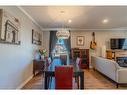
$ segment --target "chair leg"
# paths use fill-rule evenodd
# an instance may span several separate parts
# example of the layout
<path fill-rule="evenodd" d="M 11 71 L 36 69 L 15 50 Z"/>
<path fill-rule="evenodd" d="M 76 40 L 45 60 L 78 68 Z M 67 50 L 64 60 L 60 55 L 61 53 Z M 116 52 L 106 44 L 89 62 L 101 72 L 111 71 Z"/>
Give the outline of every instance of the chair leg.
<path fill-rule="evenodd" d="M 48 89 L 52 88 L 51 87 L 52 77 L 48 77 Z"/>
<path fill-rule="evenodd" d="M 75 77 L 75 81 L 77 84 L 78 90 L 79 88 L 79 77 Z"/>
<path fill-rule="evenodd" d="M 49 89 L 50 80 L 50 77 L 48 77 L 48 83 L 47 84 Z"/>
<path fill-rule="evenodd" d="M 77 82 L 78 88 L 79 90 L 79 77 L 77 77 Z"/>
<path fill-rule="evenodd" d="M 119 84 L 117 82 L 116 84 L 116 88 L 118 88 Z"/>
<path fill-rule="evenodd" d="M 76 81 L 76 76 L 75 78 L 75 83 Z"/>
<path fill-rule="evenodd" d="M 50 79 L 49 88 L 51 88 L 52 78 L 51 76 Z"/>

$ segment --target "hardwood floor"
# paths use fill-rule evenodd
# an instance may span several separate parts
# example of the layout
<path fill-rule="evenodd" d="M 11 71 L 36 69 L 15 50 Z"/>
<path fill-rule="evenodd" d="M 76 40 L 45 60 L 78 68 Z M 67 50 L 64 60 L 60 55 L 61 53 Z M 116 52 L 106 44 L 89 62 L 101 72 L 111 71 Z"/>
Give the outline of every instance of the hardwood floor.
<path fill-rule="evenodd" d="M 85 76 L 84 74 L 85 82 L 84 84 L 85 88 L 86 89 L 117 89 L 115 83 L 110 80 L 98 72 L 96 71 L 94 71 L 91 69 L 87 70 L 84 70 L 85 74 L 84 72 Z M 22 89 L 44 89 L 44 79 L 42 79 L 43 75 L 41 74 L 39 74 L 36 76 L 25 85 Z M 120 85 L 118 89 L 127 89 L 127 85 Z"/>
<path fill-rule="evenodd" d="M 44 89 L 44 79 L 42 79 L 43 77 L 44 76 L 40 73 L 38 74 L 29 81 L 22 89 Z"/>

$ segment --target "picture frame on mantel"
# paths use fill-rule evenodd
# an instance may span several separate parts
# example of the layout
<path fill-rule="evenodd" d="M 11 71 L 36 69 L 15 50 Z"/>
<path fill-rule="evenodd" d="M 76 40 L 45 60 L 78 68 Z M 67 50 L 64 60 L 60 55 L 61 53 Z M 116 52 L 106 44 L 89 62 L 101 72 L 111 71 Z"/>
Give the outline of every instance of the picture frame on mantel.
<path fill-rule="evenodd" d="M 37 31 L 36 32 L 33 28 L 32 30 L 32 44 L 41 45 L 42 43 L 42 34 Z"/>
<path fill-rule="evenodd" d="M 6 11 L 2 9 L 0 9 L 0 43 L 9 44 L 20 45 L 19 37 L 20 35 L 19 34 L 20 28 L 20 24 L 19 20 L 10 14 Z"/>
<path fill-rule="evenodd" d="M 77 40 L 76 38 L 77 42 L 76 40 L 78 46 L 83 46 L 84 44 L 84 36 L 77 36 Z"/>

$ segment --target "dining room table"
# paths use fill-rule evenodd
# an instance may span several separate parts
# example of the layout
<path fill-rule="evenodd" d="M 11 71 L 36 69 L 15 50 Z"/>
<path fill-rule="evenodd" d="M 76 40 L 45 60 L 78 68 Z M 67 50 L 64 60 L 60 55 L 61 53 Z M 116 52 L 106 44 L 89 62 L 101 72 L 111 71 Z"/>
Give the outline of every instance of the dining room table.
<path fill-rule="evenodd" d="M 46 67 L 48 66 L 45 66 L 44 71 L 44 89 L 55 89 L 55 82 L 54 84 L 55 80 L 55 68 L 56 66 L 60 66 L 64 65 L 60 63 L 62 63 L 59 57 L 55 57 L 52 62 L 53 63 L 49 65 L 51 66 Z M 78 80 L 79 84 L 79 88 L 77 89 L 84 89 L 84 70 L 79 68 L 78 65 L 74 64 L 76 63 L 70 63 L 72 64 L 68 64 L 67 66 L 71 66 L 69 65 L 73 66 L 73 77 L 76 78 L 76 77 L 79 78 L 79 82 Z M 50 88 L 49 85 L 49 79 L 50 81 Z"/>

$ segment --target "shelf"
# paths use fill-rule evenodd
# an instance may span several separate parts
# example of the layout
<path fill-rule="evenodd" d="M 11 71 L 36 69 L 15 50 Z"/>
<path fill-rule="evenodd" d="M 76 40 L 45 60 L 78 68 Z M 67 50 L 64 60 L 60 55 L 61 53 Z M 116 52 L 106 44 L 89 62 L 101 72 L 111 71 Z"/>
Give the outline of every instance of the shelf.
<path fill-rule="evenodd" d="M 116 60 L 118 56 L 119 57 L 127 57 L 127 51 L 123 50 L 108 50 L 106 51 L 107 53 L 107 57 L 108 59 L 112 59 Z"/>
<path fill-rule="evenodd" d="M 12 42 L 10 42 L 0 41 L 0 43 L 5 44 L 11 44 L 16 45 L 20 45 L 20 40 L 18 43 Z"/>
<path fill-rule="evenodd" d="M 89 68 L 89 49 L 79 49 L 75 48 L 77 49 L 73 48 L 71 50 L 72 59 L 75 63 L 77 57 L 80 57 L 82 59 L 81 66 L 80 66 L 82 69 Z"/>

